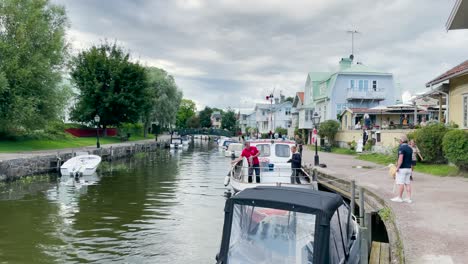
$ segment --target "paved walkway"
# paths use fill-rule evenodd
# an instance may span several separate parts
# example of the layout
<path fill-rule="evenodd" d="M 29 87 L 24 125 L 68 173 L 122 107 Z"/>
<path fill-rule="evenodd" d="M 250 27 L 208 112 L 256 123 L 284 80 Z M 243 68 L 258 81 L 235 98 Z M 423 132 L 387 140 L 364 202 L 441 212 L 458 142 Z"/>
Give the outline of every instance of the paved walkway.
<path fill-rule="evenodd" d="M 75 151 L 89 151 L 97 148 L 94 146 L 89 146 L 87 147 L 80 147 L 60 149 L 44 150 L 37 151 L 19 152 L 0 153 L 0 161 L 14 159 L 23 158 L 27 158 L 40 156 L 44 156 L 58 153 L 62 153 Z M 108 148 L 112 146 L 114 147 L 119 146 L 131 145 L 139 143 L 150 142 L 154 142 L 154 138 L 151 139 L 135 141 L 122 142 L 124 143 L 104 144 L 100 146 L 103 148 Z M 170 139 L 170 135 L 158 135 L 158 141 L 161 142 L 166 141 Z"/>
<path fill-rule="evenodd" d="M 439 177 L 415 172 L 414 175 L 412 204 L 391 202 L 389 199 L 396 196 L 393 192 L 393 179 L 388 176 L 388 169 L 384 166 L 369 162 L 358 160 L 353 156 L 319 152 L 320 163 L 327 164 L 326 172 L 334 176 L 349 180 L 355 179 L 357 184 L 373 190 L 388 202 L 395 214 L 397 226 L 404 244 L 404 255 L 407 263 L 448 263 L 468 263 L 468 178 L 456 177 Z M 314 153 L 305 148 L 303 154 L 303 165 L 313 164 Z M 356 166 L 370 166 L 370 169 L 356 168 Z"/>

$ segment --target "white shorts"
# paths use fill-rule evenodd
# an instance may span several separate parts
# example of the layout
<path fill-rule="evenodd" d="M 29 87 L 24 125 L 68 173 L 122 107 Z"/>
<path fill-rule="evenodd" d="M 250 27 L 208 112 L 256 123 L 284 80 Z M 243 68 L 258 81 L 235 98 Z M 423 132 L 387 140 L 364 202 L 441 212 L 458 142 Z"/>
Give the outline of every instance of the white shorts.
<path fill-rule="evenodd" d="M 395 177 L 396 184 L 410 184 L 411 168 L 400 168 L 396 174 L 396 179 Z"/>

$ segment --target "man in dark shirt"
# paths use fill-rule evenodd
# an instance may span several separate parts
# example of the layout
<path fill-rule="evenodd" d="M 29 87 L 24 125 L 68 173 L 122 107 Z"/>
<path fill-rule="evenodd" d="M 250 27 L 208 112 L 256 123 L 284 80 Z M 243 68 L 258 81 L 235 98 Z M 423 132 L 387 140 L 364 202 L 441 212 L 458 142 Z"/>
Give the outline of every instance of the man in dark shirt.
<path fill-rule="evenodd" d="M 296 182 L 297 184 L 301 184 L 299 176 L 300 175 L 299 173 L 302 167 L 301 164 L 301 154 L 297 152 L 297 147 L 292 145 L 291 150 L 293 154 L 291 159 L 287 161 L 291 163 L 292 172 L 291 179 L 291 184 L 293 184 Z"/>
<path fill-rule="evenodd" d="M 408 145 L 408 141 L 407 136 L 403 135 L 400 140 L 400 146 L 398 150 L 398 160 L 396 168 L 397 170 L 395 181 L 398 187 L 398 196 L 390 200 L 396 202 L 403 202 L 403 201 L 410 203 L 412 202 L 411 197 L 411 181 L 410 181 L 412 162 L 412 152 L 413 152 L 412 148 Z M 402 198 L 404 190 L 406 186 L 407 198 L 404 200 Z"/>

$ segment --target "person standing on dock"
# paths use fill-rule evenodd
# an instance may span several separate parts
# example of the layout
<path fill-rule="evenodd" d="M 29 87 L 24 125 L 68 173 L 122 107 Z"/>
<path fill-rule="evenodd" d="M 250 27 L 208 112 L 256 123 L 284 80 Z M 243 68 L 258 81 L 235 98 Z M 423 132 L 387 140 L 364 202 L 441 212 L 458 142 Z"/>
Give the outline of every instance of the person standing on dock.
<path fill-rule="evenodd" d="M 291 179 L 291 184 L 298 183 L 296 184 L 301 184 L 299 176 L 300 176 L 300 171 L 302 167 L 301 163 L 302 163 L 301 155 L 298 151 L 297 153 L 297 148 L 296 146 L 292 146 L 291 148 L 292 154 L 293 152 L 292 157 L 289 161 L 288 159 L 288 164 L 290 161 L 291 165 L 292 172 Z"/>
<path fill-rule="evenodd" d="M 396 168 L 396 178 L 395 180 L 398 187 L 398 196 L 391 199 L 391 201 L 398 202 L 402 202 L 404 201 L 410 203 L 412 202 L 411 197 L 411 183 L 410 179 L 412 172 L 412 156 L 413 150 L 408 144 L 408 139 L 406 135 L 402 135 L 400 139 L 400 146 L 398 150 L 398 160 Z M 405 186 L 406 187 L 407 199 L 403 200 L 402 198 Z"/>
<path fill-rule="evenodd" d="M 250 146 L 250 142 L 246 141 L 244 144 L 245 147 L 242 152 L 239 158 L 236 159 L 232 161 L 233 164 L 237 163 L 245 157 L 247 160 L 249 165 L 248 172 L 248 182 L 251 183 L 252 181 L 253 172 L 255 171 L 256 177 L 256 183 L 260 183 L 260 163 L 258 158 L 260 154 L 259 150 L 254 146 Z"/>

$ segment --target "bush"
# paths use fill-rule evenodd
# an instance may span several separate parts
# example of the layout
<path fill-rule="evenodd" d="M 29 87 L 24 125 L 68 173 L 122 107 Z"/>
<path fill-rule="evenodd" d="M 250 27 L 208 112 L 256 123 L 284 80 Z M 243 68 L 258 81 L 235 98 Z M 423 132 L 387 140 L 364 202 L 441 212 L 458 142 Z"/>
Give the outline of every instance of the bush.
<path fill-rule="evenodd" d="M 327 138 L 331 145 L 334 145 L 334 140 L 335 136 L 337 133 L 340 126 L 340 123 L 335 120 L 327 120 L 327 121 L 320 123 L 319 129 L 318 133 L 321 138 Z"/>
<path fill-rule="evenodd" d="M 424 160 L 430 163 L 447 163 L 442 149 L 442 141 L 445 134 L 450 130 L 442 124 L 438 123 L 434 123 L 420 129 L 409 135 L 410 138 L 414 138 Z"/>
<path fill-rule="evenodd" d="M 468 132 L 461 130 L 455 129 L 446 133 L 443 139 L 442 145 L 445 156 L 448 160 L 456 165 L 462 170 L 468 171 Z"/>
<path fill-rule="evenodd" d="M 119 131 L 120 136 L 125 136 L 128 134 L 142 136 L 144 127 L 142 123 L 134 123 L 136 124 L 128 123 L 124 123 L 120 126 Z"/>
<path fill-rule="evenodd" d="M 355 150 L 357 146 L 357 144 L 355 140 L 352 141 L 347 143 L 350 149 L 351 150 Z"/>
<path fill-rule="evenodd" d="M 276 133 L 286 136 L 287 134 L 287 129 L 279 127 L 278 126 L 275 130 Z"/>

